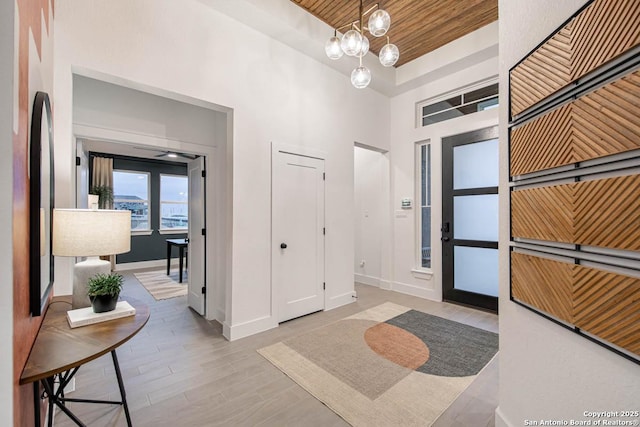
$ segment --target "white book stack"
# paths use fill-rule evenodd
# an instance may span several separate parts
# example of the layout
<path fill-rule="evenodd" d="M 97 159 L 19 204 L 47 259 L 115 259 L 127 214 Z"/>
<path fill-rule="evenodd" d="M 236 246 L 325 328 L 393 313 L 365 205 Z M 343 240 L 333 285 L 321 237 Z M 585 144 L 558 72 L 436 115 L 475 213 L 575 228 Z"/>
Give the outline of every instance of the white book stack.
<path fill-rule="evenodd" d="M 127 301 L 118 301 L 115 309 L 111 311 L 100 313 L 94 313 L 92 307 L 89 307 L 67 311 L 67 319 L 71 328 L 79 327 L 124 317 L 135 315 L 136 311 Z"/>

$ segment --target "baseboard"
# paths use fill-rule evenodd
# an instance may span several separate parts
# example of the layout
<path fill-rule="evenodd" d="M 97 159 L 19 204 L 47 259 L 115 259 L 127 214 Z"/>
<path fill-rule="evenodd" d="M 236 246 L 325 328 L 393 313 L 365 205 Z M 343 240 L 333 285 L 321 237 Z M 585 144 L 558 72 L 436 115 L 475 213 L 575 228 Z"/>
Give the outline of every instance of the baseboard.
<path fill-rule="evenodd" d="M 272 329 L 277 327 L 278 323 L 273 316 L 266 316 L 261 318 L 256 319 L 236 325 L 230 325 L 226 322 L 223 323 L 223 335 L 227 340 L 232 341 Z"/>
<path fill-rule="evenodd" d="M 355 273 L 354 276 L 354 281 L 359 283 L 376 287 L 380 288 L 380 279 L 376 277 L 360 274 Z"/>
<path fill-rule="evenodd" d="M 399 282 L 392 282 L 390 290 L 418 297 L 435 301 L 442 301 L 441 293 L 437 291 Z"/>
<path fill-rule="evenodd" d="M 327 300 L 325 306 L 325 310 L 329 310 L 346 305 L 353 302 L 357 301 L 357 296 L 355 291 L 350 291 L 350 292 L 332 297 Z"/>
<path fill-rule="evenodd" d="M 157 267 L 162 268 L 162 267 L 166 268 L 166 258 L 161 260 L 154 260 L 116 264 L 115 269 L 116 272 L 121 271 L 126 271 L 140 269 L 155 268 Z M 179 260 L 177 257 L 171 259 L 171 267 L 179 267 Z"/>
<path fill-rule="evenodd" d="M 379 284 L 380 289 L 387 290 L 392 290 L 392 282 L 390 281 L 380 279 Z"/>

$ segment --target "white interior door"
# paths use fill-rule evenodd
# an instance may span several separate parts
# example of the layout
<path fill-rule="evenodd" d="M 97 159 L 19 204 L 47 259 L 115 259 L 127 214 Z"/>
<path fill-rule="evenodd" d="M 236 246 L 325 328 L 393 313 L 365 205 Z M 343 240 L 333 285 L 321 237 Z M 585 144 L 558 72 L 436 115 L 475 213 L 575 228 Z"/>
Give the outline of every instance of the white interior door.
<path fill-rule="evenodd" d="M 205 169 L 205 162 L 204 157 L 199 157 L 189 163 L 188 168 L 188 178 L 189 182 L 188 199 L 188 213 L 189 217 L 188 240 L 188 304 L 193 310 L 202 315 L 206 314 L 205 313 L 206 269 L 205 264 L 205 242 L 206 236 L 203 232 L 205 229 L 205 180 L 203 172 Z"/>
<path fill-rule="evenodd" d="M 272 285 L 277 302 L 279 322 L 287 320 L 324 309 L 324 160 L 277 151 L 273 156 L 272 184 Z"/>

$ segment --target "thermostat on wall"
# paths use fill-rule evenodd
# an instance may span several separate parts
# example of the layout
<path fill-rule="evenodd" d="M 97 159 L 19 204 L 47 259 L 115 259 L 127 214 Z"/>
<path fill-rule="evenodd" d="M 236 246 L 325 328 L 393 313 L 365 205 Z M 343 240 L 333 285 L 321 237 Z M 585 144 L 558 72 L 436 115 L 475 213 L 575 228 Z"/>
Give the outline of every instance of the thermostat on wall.
<path fill-rule="evenodd" d="M 411 209 L 412 207 L 412 199 L 410 198 L 403 198 L 401 201 L 401 208 L 404 209 Z"/>

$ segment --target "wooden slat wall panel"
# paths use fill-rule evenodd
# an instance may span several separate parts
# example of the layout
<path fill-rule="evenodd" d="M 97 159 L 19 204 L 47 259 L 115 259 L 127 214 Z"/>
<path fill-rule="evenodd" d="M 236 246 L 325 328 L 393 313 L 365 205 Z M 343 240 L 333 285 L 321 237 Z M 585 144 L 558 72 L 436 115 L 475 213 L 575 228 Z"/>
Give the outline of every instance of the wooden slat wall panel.
<path fill-rule="evenodd" d="M 638 112 L 640 108 L 640 71 L 636 71 L 628 75 L 578 99 L 572 103 L 572 144 L 573 156 L 576 162 L 580 162 L 636 149 L 640 149 L 640 116 Z"/>
<path fill-rule="evenodd" d="M 515 176 L 589 160 L 640 148 L 640 71 L 636 71 L 595 91 L 585 95 L 513 130 L 511 136 L 511 157 L 510 174 Z"/>
<path fill-rule="evenodd" d="M 590 180 L 593 170 L 580 170 L 583 162 L 632 151 L 633 159 L 640 155 L 640 69 L 633 72 L 552 110 L 550 102 L 541 107 L 539 103 L 572 84 L 576 85 L 575 93 L 579 93 L 590 84 L 584 77 L 592 73 L 593 78 L 604 76 L 614 67 L 611 61 L 640 45 L 640 0 L 595 0 L 510 72 L 510 106 L 513 124 L 518 123 L 510 132 L 510 175 L 516 178 L 511 194 L 511 233 L 513 238 L 532 239 L 536 241 L 576 244 L 570 256 L 585 260 L 585 246 L 640 252 L 640 176 L 635 169 L 622 172 L 625 163 L 602 163 L 599 168 L 629 175 Z M 608 346 L 625 349 L 629 358 L 640 355 L 640 279 L 567 262 L 561 262 L 515 251 L 511 253 L 511 294 L 513 299 L 565 322 L 579 333 L 592 335 Z M 572 165 L 578 167 L 577 182 L 555 185 L 544 183 L 521 190 L 529 174 Z M 624 265 L 621 252 L 602 252 L 601 264 Z M 519 115 L 537 105 L 545 113 L 520 125 L 527 117 Z M 548 245 L 532 243 L 542 253 L 552 251 Z M 551 170 L 546 176 L 552 180 Z"/>
<path fill-rule="evenodd" d="M 572 279 L 574 265 L 519 253 L 511 252 L 511 259 L 512 295 L 516 299 L 539 309 L 569 323 L 573 323 Z"/>
<path fill-rule="evenodd" d="M 572 242 L 574 237 L 574 219 L 573 208 L 575 197 L 575 188 L 573 184 L 553 186 L 521 190 L 516 190 L 511 193 L 512 215 L 512 236 L 515 237 L 558 242 Z"/>
<path fill-rule="evenodd" d="M 511 225 L 513 238 L 526 238 L 547 241 L 568 243 L 634 251 L 640 251 L 640 183 L 640 174 L 612 178 L 512 191 L 511 196 L 512 216 Z"/>
<path fill-rule="evenodd" d="M 511 71 L 510 76 L 511 100 L 511 114 L 516 115 L 567 85 L 571 80 L 571 38 L 572 24 L 569 23 L 525 60 Z"/>
<path fill-rule="evenodd" d="M 574 280 L 574 313 L 575 325 L 588 332 L 640 356 L 640 280 L 626 276 L 615 274 L 581 266 L 576 266 Z"/>
<path fill-rule="evenodd" d="M 640 0 L 598 0 L 588 7 L 576 17 L 573 27 L 573 60 L 572 81 L 581 77 L 640 43 Z"/>
<path fill-rule="evenodd" d="M 510 145 L 511 154 L 510 175 L 515 176 L 547 169 L 574 162 L 573 151 L 572 122 L 572 104 L 567 104 L 526 124 L 513 130 L 511 134 Z"/>
<path fill-rule="evenodd" d="M 583 245 L 589 245 L 617 249 L 640 251 L 640 175 L 633 175 L 613 178 L 581 182 L 576 184 L 574 208 L 575 214 L 575 234 L 573 242 Z"/>
<path fill-rule="evenodd" d="M 510 77 L 511 87 L 511 115 L 517 115 L 549 96 L 556 91 L 622 54 L 640 43 L 640 2 L 636 0 L 595 0 L 573 20 L 511 71 Z"/>

